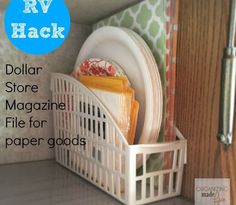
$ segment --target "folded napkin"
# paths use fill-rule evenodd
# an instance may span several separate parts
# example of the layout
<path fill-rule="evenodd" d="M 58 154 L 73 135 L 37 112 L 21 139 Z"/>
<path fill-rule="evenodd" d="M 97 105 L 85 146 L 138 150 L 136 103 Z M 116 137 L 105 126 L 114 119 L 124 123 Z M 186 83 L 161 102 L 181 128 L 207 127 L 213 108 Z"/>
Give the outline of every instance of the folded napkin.
<path fill-rule="evenodd" d="M 116 122 L 125 138 L 126 138 L 129 144 L 133 144 L 137 122 L 137 118 L 138 114 L 139 106 L 138 102 L 134 100 L 135 95 L 133 89 L 128 86 L 128 81 L 127 77 L 109 77 L 87 76 L 79 76 L 79 81 L 89 88 L 99 99 L 107 109 Z"/>

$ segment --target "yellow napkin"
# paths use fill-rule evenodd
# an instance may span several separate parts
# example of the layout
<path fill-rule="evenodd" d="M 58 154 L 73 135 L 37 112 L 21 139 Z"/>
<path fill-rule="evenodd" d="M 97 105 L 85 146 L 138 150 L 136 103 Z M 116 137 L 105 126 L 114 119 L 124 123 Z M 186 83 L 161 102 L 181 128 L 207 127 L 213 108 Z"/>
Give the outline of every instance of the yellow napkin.
<path fill-rule="evenodd" d="M 129 87 L 129 82 L 127 77 L 109 77 L 87 76 L 80 76 L 78 80 L 93 91 L 93 92 L 100 100 L 108 110 L 112 116 L 115 120 L 123 134 L 127 140 L 129 144 L 133 144 L 134 140 L 135 133 L 139 106 L 138 102 L 134 100 L 135 93 L 133 89 Z"/>

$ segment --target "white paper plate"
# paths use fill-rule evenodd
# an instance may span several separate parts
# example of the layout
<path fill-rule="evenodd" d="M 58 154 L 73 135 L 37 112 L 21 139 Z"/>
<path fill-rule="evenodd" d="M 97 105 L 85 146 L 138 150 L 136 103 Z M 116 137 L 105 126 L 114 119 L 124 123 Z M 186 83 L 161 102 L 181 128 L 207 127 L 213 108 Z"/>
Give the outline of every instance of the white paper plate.
<path fill-rule="evenodd" d="M 138 34 L 131 30 L 126 28 L 121 28 L 125 31 L 130 35 L 140 48 L 146 58 L 146 60 L 149 65 L 150 72 L 152 77 L 152 82 L 154 89 L 154 98 L 153 96 L 154 101 L 154 105 L 157 105 L 158 108 L 161 108 L 161 110 L 156 109 L 153 111 L 157 113 L 154 113 L 154 119 L 152 127 L 153 127 L 153 131 L 151 135 L 154 137 L 150 139 L 150 143 L 153 143 L 157 141 L 157 138 L 155 137 L 157 133 L 159 134 L 161 126 L 163 114 L 163 90 L 160 76 L 158 67 L 155 59 L 152 53 L 152 52 L 144 40 Z"/>
<path fill-rule="evenodd" d="M 154 100 L 155 92 L 156 88 L 153 87 L 153 77 L 149 67 L 151 65 L 147 61 L 147 57 L 145 57 L 143 52 L 137 44 L 129 34 L 125 31 L 120 28 L 107 26 L 108 27 L 103 27 L 97 30 L 91 34 L 82 47 L 76 62 L 75 69 L 82 62 L 86 59 L 93 58 L 97 58 L 110 59 L 115 62 L 116 62 L 123 68 L 129 79 L 132 85 L 135 90 L 136 98 L 140 104 L 140 108 L 137 127 L 136 134 L 136 142 L 141 143 L 153 143 L 153 134 L 153 125 L 157 124 L 158 129 L 157 132 L 159 131 L 161 125 L 159 122 L 155 122 L 156 117 L 154 117 L 154 113 L 158 113 L 162 111 L 162 104 L 153 104 L 157 99 Z M 158 137 L 158 133 L 154 133 L 156 138 Z M 162 101 L 162 98 L 158 100 Z"/>

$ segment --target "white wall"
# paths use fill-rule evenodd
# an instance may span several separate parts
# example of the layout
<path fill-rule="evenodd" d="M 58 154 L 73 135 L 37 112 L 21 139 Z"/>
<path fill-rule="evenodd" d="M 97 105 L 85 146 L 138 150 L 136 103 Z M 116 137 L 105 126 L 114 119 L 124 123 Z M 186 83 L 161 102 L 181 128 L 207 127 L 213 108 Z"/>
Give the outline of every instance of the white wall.
<path fill-rule="evenodd" d="M 51 72 L 70 73 L 72 70 L 79 51 L 82 44 L 91 31 L 90 26 L 81 25 L 72 23 L 70 35 L 66 41 L 57 51 L 47 55 L 34 56 L 23 53 L 16 49 L 10 42 L 4 33 L 3 22 L 4 12 L 0 12 L 0 164 L 18 162 L 40 160 L 54 158 L 54 150 L 49 148 L 46 143 L 36 148 L 32 146 L 23 149 L 16 146 L 6 149 L 5 146 L 5 139 L 9 137 L 15 138 L 18 137 L 43 137 L 46 139 L 53 136 L 52 117 L 52 113 L 45 111 L 32 113 L 33 116 L 39 119 L 44 119 L 48 121 L 47 126 L 42 129 L 34 129 L 30 128 L 18 129 L 5 129 L 5 116 L 17 116 L 20 118 L 26 119 L 26 114 L 21 111 L 6 111 L 5 106 L 5 99 L 15 99 L 22 102 L 33 101 L 47 101 L 50 97 L 51 94 L 49 89 L 50 75 Z M 5 75 L 5 66 L 6 62 L 19 67 L 22 63 L 26 63 L 32 66 L 42 66 L 44 69 L 41 75 L 32 77 L 26 76 L 19 76 L 17 77 Z M 39 86 L 40 92 L 36 94 L 9 94 L 5 92 L 5 83 L 8 81 L 13 81 L 17 83 L 38 84 Z"/>

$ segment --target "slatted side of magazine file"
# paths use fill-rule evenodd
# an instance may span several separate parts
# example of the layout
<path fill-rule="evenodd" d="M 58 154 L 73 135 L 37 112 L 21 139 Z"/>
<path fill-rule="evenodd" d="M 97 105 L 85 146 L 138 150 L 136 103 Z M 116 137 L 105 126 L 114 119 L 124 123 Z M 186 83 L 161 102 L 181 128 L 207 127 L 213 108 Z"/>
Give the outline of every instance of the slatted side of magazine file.
<path fill-rule="evenodd" d="M 67 105 L 65 111 L 54 111 L 54 117 L 55 137 L 59 138 L 63 138 L 67 137 L 71 138 L 84 137 L 86 140 L 86 146 L 58 146 L 56 149 L 56 159 L 59 163 L 78 174 L 119 200 L 125 203 L 127 195 L 127 190 L 121 191 L 121 189 L 126 180 L 125 169 L 122 173 L 122 161 L 126 161 L 127 142 L 122 135 L 109 115 L 104 110 L 103 106 L 98 104 L 97 100 L 94 97 L 84 86 L 74 79 L 64 75 L 54 74 L 51 82 L 51 86 L 53 93 L 53 100 L 57 102 L 63 102 Z"/>
<path fill-rule="evenodd" d="M 66 75 L 60 74 L 52 74 L 51 87 L 54 102 L 63 102 L 67 105 L 65 111 L 54 110 L 54 129 L 56 138 L 79 138 L 84 137 L 86 140 L 86 146 L 56 146 L 56 161 L 81 176 L 112 196 L 124 203 L 132 205 L 137 204 L 143 204 L 179 195 L 180 194 L 182 178 L 186 147 L 186 141 L 180 136 L 180 140 L 175 142 L 162 144 L 146 145 L 133 145 L 129 146 L 116 124 L 99 100 L 85 87 L 80 83 L 74 79 Z M 163 154 L 166 152 L 173 152 L 173 167 L 169 170 L 146 170 L 146 160 L 150 154 Z M 143 168 L 141 176 L 136 173 L 136 162 L 141 159 L 143 160 Z M 164 193 L 164 184 L 168 181 L 167 189 Z"/>
<path fill-rule="evenodd" d="M 130 164 L 129 178 L 132 180 L 130 180 L 129 189 L 130 193 L 129 204 L 144 204 L 169 198 L 180 195 L 181 191 L 183 173 L 184 165 L 187 162 L 186 149 L 187 146 L 186 141 L 179 131 L 176 129 L 179 141 L 168 143 L 157 144 L 143 145 L 134 145 L 130 146 L 129 160 Z M 153 154 L 160 154 L 169 153 L 173 153 L 172 169 L 154 170 L 146 170 L 146 163 L 149 156 Z M 143 161 L 142 174 L 136 174 L 136 161 L 141 158 Z"/>

